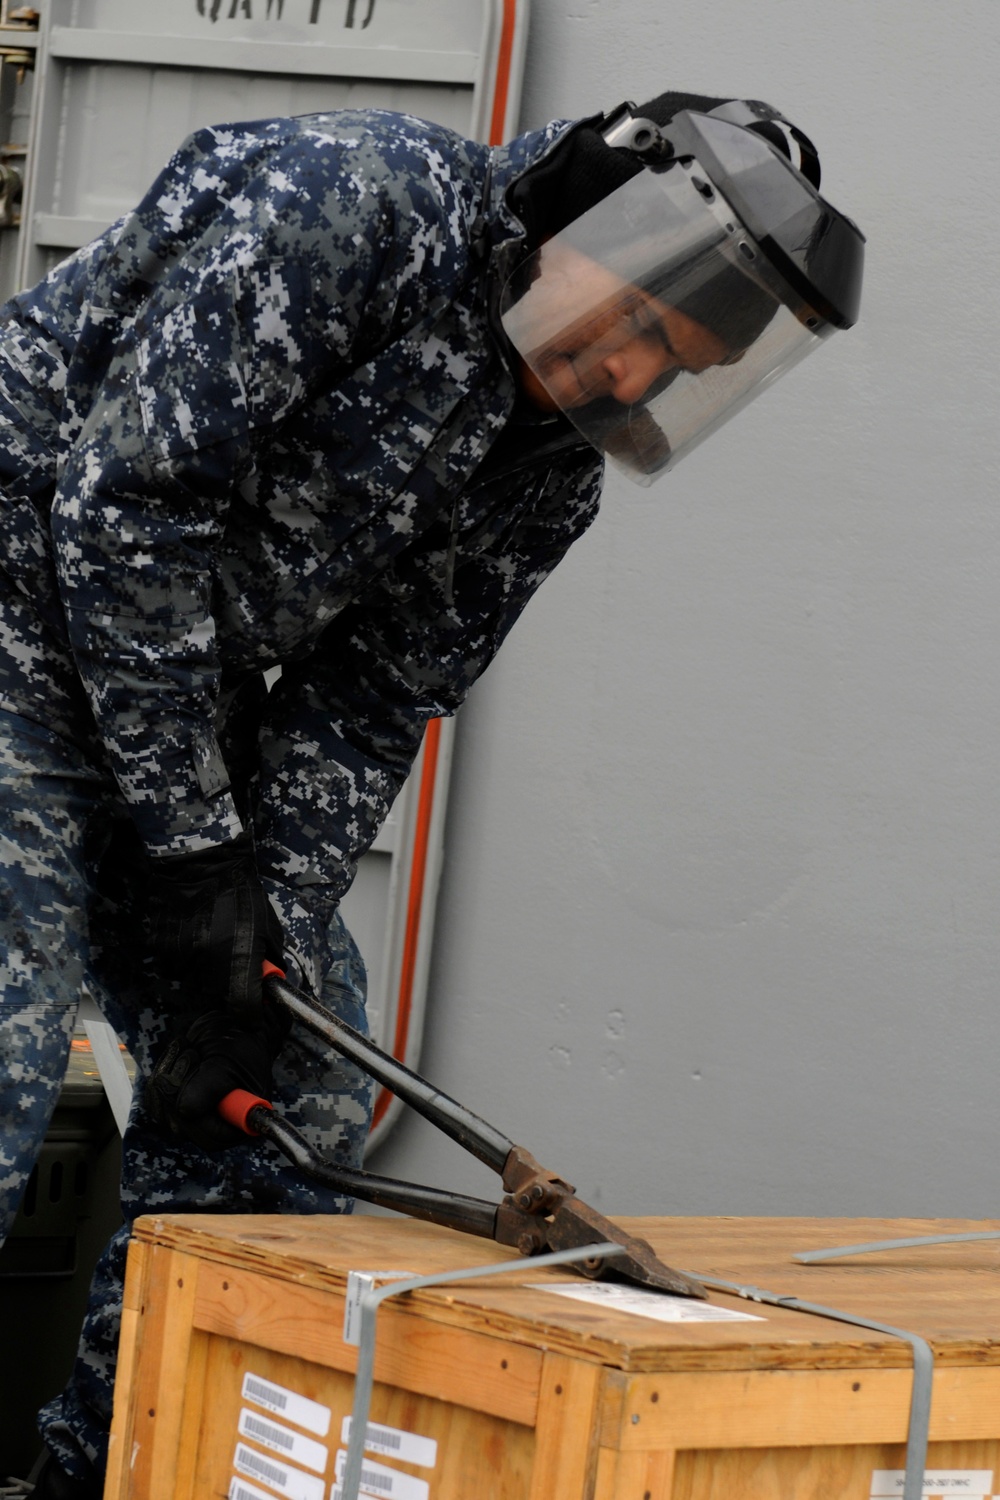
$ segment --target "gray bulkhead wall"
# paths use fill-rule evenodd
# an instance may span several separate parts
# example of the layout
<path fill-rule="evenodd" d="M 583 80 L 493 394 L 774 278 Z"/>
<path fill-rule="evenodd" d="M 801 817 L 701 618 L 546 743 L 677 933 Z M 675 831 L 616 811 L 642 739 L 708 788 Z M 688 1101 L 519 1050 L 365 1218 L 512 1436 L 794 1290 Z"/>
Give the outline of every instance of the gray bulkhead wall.
<path fill-rule="evenodd" d="M 544 0 L 531 15 L 522 125 L 678 88 L 771 99 L 817 139 L 828 195 L 866 230 L 870 250 L 861 325 L 823 348 L 647 493 L 611 477 L 600 518 L 532 604 L 460 717 L 424 1060 L 425 1072 L 565 1174 L 604 1211 L 627 1213 L 993 1215 L 1000 1200 L 1000 688 L 1000 516 L 997 244 L 1000 240 L 995 104 L 1000 65 L 1000 7 L 992 0 L 943 5 L 921 0 L 670 0 Z M 492 1180 L 421 1121 L 410 1122 L 374 1158 L 380 1170 L 489 1193 Z"/>
<path fill-rule="evenodd" d="M 996 1072 L 1000 811 L 998 780 L 1000 628 L 995 248 L 1000 230 L 992 110 L 1000 68 L 1000 9 L 993 0 L 929 1 L 717 0 L 538 0 L 530 18 L 522 126 L 676 88 L 770 98 L 818 139 L 830 198 L 858 218 L 870 241 L 862 325 L 832 342 L 648 493 L 611 476 L 600 519 L 534 601 L 460 717 L 422 1070 L 572 1179 L 598 1207 L 619 1213 L 991 1214 L 998 1199 Z M 405 1117 L 372 1161 L 379 1171 L 490 1193 L 493 1180 L 423 1122 Z M 130 142 L 94 96 L 94 150 L 128 151 Z M 257 112 L 237 90 L 233 113 Z"/>

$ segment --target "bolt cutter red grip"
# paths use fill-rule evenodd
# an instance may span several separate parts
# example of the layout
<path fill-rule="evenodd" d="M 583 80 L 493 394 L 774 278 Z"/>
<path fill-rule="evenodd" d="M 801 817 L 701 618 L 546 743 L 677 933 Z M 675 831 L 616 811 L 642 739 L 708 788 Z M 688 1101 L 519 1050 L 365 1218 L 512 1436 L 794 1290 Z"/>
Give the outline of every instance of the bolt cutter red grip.
<path fill-rule="evenodd" d="M 218 1108 L 225 1119 L 248 1134 L 267 1137 L 308 1177 L 367 1202 L 494 1241 L 530 1255 L 608 1242 L 622 1245 L 620 1256 L 577 1263 L 587 1277 L 622 1279 L 681 1295 L 702 1298 L 707 1294 L 697 1281 L 663 1264 L 646 1241 L 626 1234 L 575 1195 L 573 1186 L 538 1163 L 532 1155 L 461 1104 L 441 1092 L 285 980 L 276 966 L 265 964 L 266 997 L 369 1074 L 500 1176 L 506 1194 L 500 1204 L 335 1165 L 316 1152 L 296 1129 L 280 1117 L 270 1102 L 238 1089 L 229 1093 Z"/>

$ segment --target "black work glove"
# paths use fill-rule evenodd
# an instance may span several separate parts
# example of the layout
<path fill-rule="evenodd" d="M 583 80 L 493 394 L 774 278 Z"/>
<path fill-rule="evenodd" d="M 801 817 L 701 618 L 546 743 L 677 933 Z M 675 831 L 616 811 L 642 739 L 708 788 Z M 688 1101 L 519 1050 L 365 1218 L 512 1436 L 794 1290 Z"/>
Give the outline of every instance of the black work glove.
<path fill-rule="evenodd" d="M 283 943 L 282 927 L 259 880 L 250 837 L 243 835 L 232 842 L 192 854 L 169 856 L 151 861 L 146 893 L 146 940 L 162 981 L 177 987 L 175 1009 L 199 1012 L 226 1006 L 252 1026 L 260 1009 L 262 968 L 265 958 L 281 967 Z"/>
<path fill-rule="evenodd" d="M 245 1134 L 219 1117 L 218 1103 L 233 1089 L 241 1089 L 270 1101 L 272 1092 L 272 1066 L 287 1034 L 288 1020 L 276 1007 L 264 1003 L 262 1027 L 251 1030 L 240 1024 L 226 1011 L 209 1012 L 194 1020 L 183 1037 L 173 1039 L 152 1073 L 145 1090 L 145 1104 L 153 1122 L 168 1134 L 188 1139 L 208 1151 L 220 1150 L 245 1141 Z"/>
<path fill-rule="evenodd" d="M 218 1102 L 235 1087 L 270 1098 L 272 1066 L 288 1031 L 288 1019 L 263 999 L 261 984 L 264 959 L 281 966 L 283 941 L 282 927 L 259 881 L 249 837 L 243 836 L 229 844 L 190 855 L 172 856 L 152 862 L 146 894 L 146 941 L 178 1033 L 155 1068 L 146 1087 L 145 1099 L 152 1118 L 161 1128 L 213 1150 L 236 1143 L 241 1134 L 217 1117 Z"/>

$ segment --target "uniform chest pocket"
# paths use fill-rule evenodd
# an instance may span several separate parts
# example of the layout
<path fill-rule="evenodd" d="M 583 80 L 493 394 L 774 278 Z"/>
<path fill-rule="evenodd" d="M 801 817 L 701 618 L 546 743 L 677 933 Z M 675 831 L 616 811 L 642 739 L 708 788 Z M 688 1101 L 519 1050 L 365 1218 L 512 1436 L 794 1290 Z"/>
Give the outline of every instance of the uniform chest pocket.
<path fill-rule="evenodd" d="M 303 374 L 309 363 L 302 330 L 309 304 L 310 287 L 308 268 L 302 262 L 287 260 L 260 262 L 207 285 L 202 285 L 166 309 L 152 305 L 137 326 L 136 371 L 137 391 L 147 449 L 153 461 L 177 458 L 210 444 L 240 436 L 253 427 L 267 427 L 282 419 L 305 394 Z"/>

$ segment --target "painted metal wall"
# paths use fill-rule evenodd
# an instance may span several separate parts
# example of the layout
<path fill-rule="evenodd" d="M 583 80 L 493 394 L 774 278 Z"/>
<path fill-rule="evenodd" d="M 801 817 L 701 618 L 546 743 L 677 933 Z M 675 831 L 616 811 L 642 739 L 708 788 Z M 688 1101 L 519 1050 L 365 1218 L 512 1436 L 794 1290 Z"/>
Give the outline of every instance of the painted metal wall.
<path fill-rule="evenodd" d="M 611 479 L 600 519 L 533 604 L 461 715 L 423 1070 L 565 1173 L 606 1212 L 991 1215 L 1000 1199 L 998 1059 L 1000 1045 L 1000 478 L 997 458 L 1000 195 L 994 115 L 1000 64 L 1000 9 L 995 0 L 754 0 L 540 0 L 531 18 L 522 125 L 679 88 L 768 98 L 798 120 L 821 146 L 828 194 L 867 231 L 870 256 L 862 325 L 834 340 L 647 494 Z M 407 1121 L 374 1160 L 382 1170 L 483 1191 L 491 1180 L 421 1121 Z"/>

